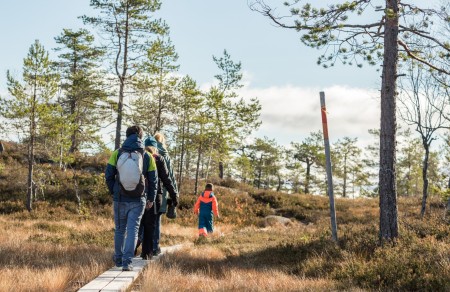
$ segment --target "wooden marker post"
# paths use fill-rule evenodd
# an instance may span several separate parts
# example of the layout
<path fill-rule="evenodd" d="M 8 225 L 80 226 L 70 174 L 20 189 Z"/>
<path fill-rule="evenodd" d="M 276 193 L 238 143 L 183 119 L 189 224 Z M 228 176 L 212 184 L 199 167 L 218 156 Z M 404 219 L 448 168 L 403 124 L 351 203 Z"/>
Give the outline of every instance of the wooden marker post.
<path fill-rule="evenodd" d="M 338 239 L 337 236 L 337 232 L 336 213 L 335 208 L 333 188 L 331 159 L 329 142 L 327 121 L 325 99 L 325 92 L 320 92 L 321 113 L 323 130 L 324 141 L 326 160 L 326 168 L 328 188 L 328 193 L 330 204 L 330 216 L 331 220 L 332 238 L 336 243 Z"/>

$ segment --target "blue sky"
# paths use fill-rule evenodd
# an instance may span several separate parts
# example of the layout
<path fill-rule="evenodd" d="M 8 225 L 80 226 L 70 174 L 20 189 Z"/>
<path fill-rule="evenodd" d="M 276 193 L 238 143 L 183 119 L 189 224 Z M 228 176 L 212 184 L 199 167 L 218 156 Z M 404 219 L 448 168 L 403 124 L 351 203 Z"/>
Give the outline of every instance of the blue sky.
<path fill-rule="evenodd" d="M 179 55 L 180 73 L 190 75 L 201 85 L 205 87 L 212 82 L 217 70 L 212 60 L 213 55 L 220 56 L 225 48 L 235 61 L 241 61 L 246 86 L 241 90 L 241 95 L 248 98 L 257 96 L 263 105 L 262 116 L 263 125 L 256 135 L 273 137 L 282 144 L 287 144 L 291 141 L 299 141 L 313 131 L 321 130 L 321 124 L 319 106 L 319 91 L 326 91 L 330 128 L 330 137 L 336 139 L 346 136 L 368 138 L 367 129 L 378 127 L 379 119 L 379 110 L 377 98 L 380 81 L 380 74 L 375 67 L 366 66 L 362 69 L 340 65 L 330 69 L 324 69 L 316 65 L 317 57 L 321 52 L 302 45 L 296 32 L 275 27 L 269 20 L 256 12 L 250 10 L 245 0 L 188 0 L 165 0 L 158 15 L 166 21 L 171 29 L 171 38 Z M 77 29 L 84 25 L 77 17 L 84 14 L 91 15 L 97 14 L 89 5 L 89 0 L 47 0 L 31 1 L 18 0 L 14 1 L 3 1 L 0 11 L 0 32 L 2 36 L 2 42 L 0 58 L 0 94 L 6 94 L 6 69 L 19 77 L 21 73 L 22 61 L 26 55 L 31 44 L 38 38 L 48 51 L 55 47 L 54 37 L 60 34 L 63 28 Z"/>

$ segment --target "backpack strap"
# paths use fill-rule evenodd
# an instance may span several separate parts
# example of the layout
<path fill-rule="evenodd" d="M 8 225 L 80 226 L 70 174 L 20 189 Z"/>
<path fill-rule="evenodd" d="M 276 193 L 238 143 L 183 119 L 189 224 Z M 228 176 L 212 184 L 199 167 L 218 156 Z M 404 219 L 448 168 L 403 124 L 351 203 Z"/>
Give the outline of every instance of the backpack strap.
<path fill-rule="evenodd" d="M 123 152 L 132 153 L 130 152 L 135 152 L 135 151 L 141 154 L 141 155 L 144 160 L 144 156 L 145 150 L 141 148 L 140 148 L 130 151 L 124 150 L 123 148 L 119 148 L 118 151 L 118 156 L 116 157 L 120 157 L 120 156 Z"/>

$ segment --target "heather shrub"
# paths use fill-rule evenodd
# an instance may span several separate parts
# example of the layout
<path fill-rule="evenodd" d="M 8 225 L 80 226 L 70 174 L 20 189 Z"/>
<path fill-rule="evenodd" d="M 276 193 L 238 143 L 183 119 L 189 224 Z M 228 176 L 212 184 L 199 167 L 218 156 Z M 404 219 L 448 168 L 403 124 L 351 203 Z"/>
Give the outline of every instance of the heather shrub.
<path fill-rule="evenodd" d="M 376 249 L 369 259 L 358 254 L 353 253 L 349 253 L 341 264 L 339 269 L 335 269 L 334 276 L 335 280 L 343 281 L 350 285 L 356 285 L 363 288 L 372 288 L 384 290 L 388 289 L 392 290 L 415 291 L 448 291 L 449 287 L 450 273 L 448 259 L 448 248 L 433 239 L 428 238 L 424 240 L 418 240 L 417 238 L 412 240 L 400 240 L 396 245 L 380 247 Z"/>
<path fill-rule="evenodd" d="M 4 201 L 0 202 L 0 214 L 9 214 L 17 212 L 20 212 L 25 210 L 25 206 L 23 202 L 17 201 Z"/>

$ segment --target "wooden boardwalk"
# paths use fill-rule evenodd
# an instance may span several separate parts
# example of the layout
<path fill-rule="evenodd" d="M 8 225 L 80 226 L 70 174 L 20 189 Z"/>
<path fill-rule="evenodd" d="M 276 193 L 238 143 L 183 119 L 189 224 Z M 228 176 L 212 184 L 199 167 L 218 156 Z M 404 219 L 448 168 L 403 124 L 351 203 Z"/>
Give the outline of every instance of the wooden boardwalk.
<path fill-rule="evenodd" d="M 184 245 L 180 244 L 175 246 L 163 247 L 161 249 L 161 253 L 159 256 L 155 256 L 150 260 L 143 260 L 139 257 L 134 257 L 132 263 L 133 267 L 133 271 L 122 271 L 122 267 L 114 267 L 108 270 L 78 290 L 78 291 L 83 292 L 110 292 L 125 291 L 138 277 L 143 270 L 145 266 L 152 262 L 156 261 L 161 255 L 175 251 L 182 248 Z"/>

